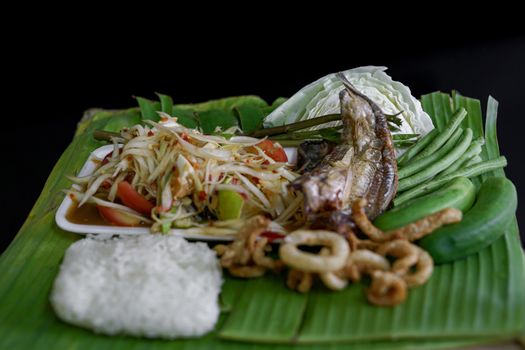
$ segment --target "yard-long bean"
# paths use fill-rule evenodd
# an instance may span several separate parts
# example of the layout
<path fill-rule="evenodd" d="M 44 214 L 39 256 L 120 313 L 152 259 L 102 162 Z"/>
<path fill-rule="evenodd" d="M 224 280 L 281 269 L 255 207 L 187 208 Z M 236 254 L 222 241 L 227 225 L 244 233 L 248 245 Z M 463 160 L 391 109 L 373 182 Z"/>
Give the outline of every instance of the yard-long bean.
<path fill-rule="evenodd" d="M 500 168 L 507 166 L 507 159 L 503 156 L 500 157 L 461 168 L 454 172 L 444 177 L 432 180 L 426 183 L 421 184 L 399 195 L 394 201 L 394 205 L 399 205 L 411 199 L 430 192 L 433 190 L 438 188 L 453 179 L 460 176 L 468 177 L 472 177 Z"/>
<path fill-rule="evenodd" d="M 409 177 L 399 181 L 398 190 L 402 191 L 416 186 L 435 176 L 455 162 L 469 147 L 471 143 L 473 133 L 471 128 L 467 128 L 460 142 L 447 154 L 445 156 L 421 171 Z"/>
<path fill-rule="evenodd" d="M 400 180 L 408 177 L 414 174 L 431 164 L 436 162 L 450 152 L 451 148 L 452 150 L 456 144 L 461 137 L 463 132 L 463 128 L 458 128 L 446 143 L 436 152 L 432 154 L 427 157 L 419 159 L 414 159 L 408 162 L 405 166 L 401 166 L 398 172 L 398 176 Z"/>
<path fill-rule="evenodd" d="M 477 156 L 481 153 L 482 149 L 481 147 L 484 143 L 484 138 L 479 138 L 474 140 L 464 154 L 459 158 L 451 165 L 446 169 L 441 172 L 438 176 L 442 177 L 451 173 L 462 167 L 464 165 L 471 159 Z"/>
<path fill-rule="evenodd" d="M 462 167 L 463 168 L 468 167 L 475 164 L 482 162 L 482 160 L 481 156 L 477 155 L 466 162 Z"/>
<path fill-rule="evenodd" d="M 419 141 L 406 150 L 404 154 L 399 157 L 397 161 L 398 165 L 402 165 L 415 156 L 435 138 L 439 133 L 438 129 L 433 129 L 419 140 Z"/>
<path fill-rule="evenodd" d="M 445 129 L 440 132 L 420 153 L 413 158 L 414 161 L 420 159 L 427 157 L 431 155 L 438 150 L 441 146 L 447 142 L 447 141 L 454 133 L 466 116 L 468 114 L 464 108 L 460 108 L 452 117 L 445 127 Z"/>

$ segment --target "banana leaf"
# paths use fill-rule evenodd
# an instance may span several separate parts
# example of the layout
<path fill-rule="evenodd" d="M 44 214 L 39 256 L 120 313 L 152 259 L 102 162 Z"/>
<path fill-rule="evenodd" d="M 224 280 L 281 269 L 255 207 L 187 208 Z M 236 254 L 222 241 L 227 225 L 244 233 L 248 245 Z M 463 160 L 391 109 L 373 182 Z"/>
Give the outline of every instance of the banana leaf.
<path fill-rule="evenodd" d="M 367 305 L 362 284 L 350 286 L 343 292 L 334 293 L 318 286 L 308 295 L 301 295 L 286 289 L 283 276 L 266 276 L 260 279 L 244 281 L 227 276 L 220 299 L 223 313 L 215 331 L 202 338 L 170 341 L 142 339 L 123 336 L 107 337 L 63 323 L 54 314 L 48 300 L 51 287 L 66 249 L 82 236 L 60 230 L 54 222 L 54 214 L 64 196 L 62 190 L 71 186 L 65 176 L 78 172 L 92 150 L 103 144 L 91 138 L 93 131 L 99 129 L 111 130 L 134 123 L 141 116 L 138 108 L 119 111 L 89 111 L 79 124 L 75 137 L 55 166 L 30 214 L 12 243 L 0 258 L 0 349 L 141 349 L 146 348 L 195 349 L 315 349 L 319 347 L 333 349 L 445 349 L 504 340 L 516 336 L 525 329 L 525 286 L 524 259 L 519 240 L 516 221 L 509 223 L 504 237 L 480 253 L 465 260 L 438 267 L 427 285 L 411 290 L 406 303 L 391 310 Z M 479 101 L 439 93 L 423 96 L 423 105 L 438 126 L 444 124 L 457 105 L 466 105 L 469 112 L 469 121 L 479 135 L 483 131 Z M 203 112 L 225 106 L 227 111 L 241 105 L 264 109 L 258 97 L 248 97 L 244 104 L 231 98 L 206 104 L 173 106 L 173 110 Z M 495 134 L 495 104 L 489 101 L 489 117 L 487 121 L 487 150 L 483 157 L 499 155 Z"/>

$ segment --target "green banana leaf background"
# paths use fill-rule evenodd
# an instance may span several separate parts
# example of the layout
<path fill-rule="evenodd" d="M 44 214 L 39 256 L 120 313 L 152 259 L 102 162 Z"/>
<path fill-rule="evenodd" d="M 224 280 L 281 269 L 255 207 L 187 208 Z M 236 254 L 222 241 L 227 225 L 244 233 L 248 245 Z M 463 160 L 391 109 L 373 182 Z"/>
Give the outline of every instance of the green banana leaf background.
<path fill-rule="evenodd" d="M 63 190 L 71 185 L 66 176 L 78 172 L 92 151 L 103 144 L 92 138 L 93 130 L 116 131 L 123 127 L 135 124 L 148 116 L 153 119 L 158 109 L 175 114 L 186 126 L 198 126 L 211 133 L 217 125 L 214 120 L 221 120 L 223 127 L 237 125 L 249 131 L 259 127 L 263 117 L 284 101 L 280 98 L 270 105 L 256 96 L 233 97 L 194 105 L 173 105 L 166 95 L 159 95 L 161 104 L 139 98 L 142 113 L 136 108 L 115 111 L 89 110 L 79 123 L 73 140 L 53 169 L 40 196 L 15 239 L 0 258 L 0 349 L 253 349 L 315 349 L 321 347 L 329 349 L 444 349 L 514 339 L 525 331 L 525 259 L 521 248 L 516 219 L 508 223 L 503 237 L 486 249 L 466 259 L 437 267 L 428 284 L 411 290 L 405 303 L 395 308 L 378 308 L 367 303 L 363 284 L 352 285 L 342 292 L 331 292 L 318 285 L 306 296 L 285 288 L 283 276 L 271 275 L 252 280 L 239 280 L 226 276 L 221 297 L 222 314 L 215 331 L 202 338 L 169 341 L 121 336 L 109 337 L 63 323 L 55 316 L 49 302 L 49 294 L 66 248 L 82 236 L 59 229 L 54 220 L 55 212 L 64 197 Z M 469 112 L 464 125 L 473 128 L 475 136 L 482 136 L 484 128 L 487 142 L 482 157 L 489 160 L 499 155 L 496 133 L 497 101 L 489 99 L 485 129 L 483 125 L 480 101 L 456 94 L 437 93 L 422 96 L 423 107 L 431 116 L 437 128 L 442 128 L 456 108 L 463 107 Z M 505 176 L 503 171 L 496 171 L 489 176 Z M 482 182 L 486 175 L 477 180 Z"/>

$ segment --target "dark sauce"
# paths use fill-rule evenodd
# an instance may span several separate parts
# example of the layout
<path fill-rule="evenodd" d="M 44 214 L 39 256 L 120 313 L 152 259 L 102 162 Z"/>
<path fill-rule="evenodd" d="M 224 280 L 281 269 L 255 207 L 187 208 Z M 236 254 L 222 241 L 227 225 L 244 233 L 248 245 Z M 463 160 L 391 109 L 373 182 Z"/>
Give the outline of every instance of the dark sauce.
<path fill-rule="evenodd" d="M 75 200 L 67 212 L 66 218 L 69 222 L 77 224 L 90 225 L 117 226 L 105 220 L 100 214 L 97 208 L 96 204 L 90 203 L 86 203 L 80 207 L 78 207 L 78 204 Z M 135 225 L 134 227 L 149 227 L 150 225 L 141 221 L 139 225 Z"/>

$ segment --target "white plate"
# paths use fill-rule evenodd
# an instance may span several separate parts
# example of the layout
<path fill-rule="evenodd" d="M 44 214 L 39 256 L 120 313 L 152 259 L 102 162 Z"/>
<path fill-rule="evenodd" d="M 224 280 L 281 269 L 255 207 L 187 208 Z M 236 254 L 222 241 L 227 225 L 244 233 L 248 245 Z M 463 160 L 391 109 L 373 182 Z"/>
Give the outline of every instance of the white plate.
<path fill-rule="evenodd" d="M 67 213 L 69 209 L 73 204 L 73 200 L 68 196 L 65 197 L 57 211 L 55 217 L 56 222 L 59 227 L 64 230 L 80 234 L 99 234 L 128 235 L 147 234 L 151 232 L 148 227 L 124 227 L 105 225 L 90 225 L 73 223 L 67 219 Z M 87 176 L 93 173 L 97 167 L 99 163 L 107 154 L 113 150 L 113 145 L 105 145 L 93 151 L 77 176 L 82 177 Z M 219 237 L 207 235 L 193 234 L 189 234 L 183 229 L 171 229 L 170 233 L 178 235 L 190 239 L 210 241 L 231 241 L 233 237 Z M 295 163 L 297 156 L 297 152 L 296 148 L 285 148 L 290 163 Z M 73 189 L 80 189 L 79 185 L 73 185 Z"/>

